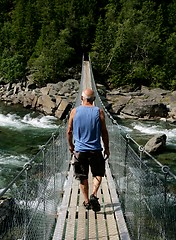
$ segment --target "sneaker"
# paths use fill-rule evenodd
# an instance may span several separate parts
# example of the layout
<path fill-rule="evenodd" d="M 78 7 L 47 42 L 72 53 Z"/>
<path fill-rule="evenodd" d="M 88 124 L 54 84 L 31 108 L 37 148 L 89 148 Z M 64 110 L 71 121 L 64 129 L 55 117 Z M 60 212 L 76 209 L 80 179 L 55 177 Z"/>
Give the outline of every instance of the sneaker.
<path fill-rule="evenodd" d="M 92 208 L 91 207 L 90 202 L 86 203 L 85 202 L 84 200 L 83 205 L 87 211 L 88 210 Z"/>
<path fill-rule="evenodd" d="M 92 194 L 90 197 L 90 203 L 93 211 L 96 212 L 100 211 L 101 208 L 99 202 L 98 203 L 98 198 Z"/>

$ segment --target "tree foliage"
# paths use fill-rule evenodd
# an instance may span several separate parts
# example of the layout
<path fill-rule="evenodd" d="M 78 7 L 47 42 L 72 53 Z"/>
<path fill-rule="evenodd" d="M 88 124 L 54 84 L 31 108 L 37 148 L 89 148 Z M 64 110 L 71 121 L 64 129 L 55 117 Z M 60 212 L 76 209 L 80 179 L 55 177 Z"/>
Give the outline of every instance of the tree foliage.
<path fill-rule="evenodd" d="M 130 85 L 135 88 L 144 85 L 152 87 L 159 87 L 176 90 L 176 4 L 174 0 L 165 1 L 149 0 L 81 0 L 56 0 L 52 1 L 46 0 L 0 0 L 0 78 L 7 82 L 13 82 L 20 81 L 28 75 L 32 75 L 35 81 L 39 84 L 43 85 L 49 82 L 55 82 L 63 78 L 67 69 L 81 63 L 83 53 L 90 53 L 91 59 L 97 78 L 101 78 L 102 83 L 115 87 L 126 85 Z"/>

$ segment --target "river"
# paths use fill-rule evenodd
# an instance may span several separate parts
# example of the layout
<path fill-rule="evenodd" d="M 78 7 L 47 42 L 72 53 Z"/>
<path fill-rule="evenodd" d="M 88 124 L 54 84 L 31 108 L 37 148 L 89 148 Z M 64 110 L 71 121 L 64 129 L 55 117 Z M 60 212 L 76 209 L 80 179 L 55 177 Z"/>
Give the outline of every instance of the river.
<path fill-rule="evenodd" d="M 60 123 L 55 117 L 49 116 L 45 116 L 40 113 L 25 109 L 20 106 L 7 106 L 2 103 L 0 105 L 0 189 L 4 188 L 13 178 L 18 172 L 25 163 L 27 162 L 38 152 L 42 145 L 44 145 L 51 135 L 58 127 Z M 160 154 L 157 158 L 161 163 L 166 164 L 170 166 L 172 170 L 176 172 L 176 126 L 160 121 L 147 121 L 121 120 L 119 123 L 125 131 L 131 135 L 139 144 L 143 145 L 154 135 L 158 133 L 165 133 L 167 136 L 167 150 L 164 154 Z"/>
<path fill-rule="evenodd" d="M 171 171 L 175 174 L 176 174 L 176 125 L 161 120 L 155 121 L 150 121 L 128 120 L 124 120 L 119 122 L 119 123 L 122 127 L 135 141 L 142 146 L 144 146 L 150 138 L 157 134 L 166 134 L 167 137 L 166 142 L 166 147 L 165 151 L 164 151 L 158 155 L 153 155 L 161 164 L 169 166 Z"/>
<path fill-rule="evenodd" d="M 20 106 L 7 106 L 2 103 L 0 105 L 0 189 L 4 188 L 13 178 L 18 172 L 25 163 L 27 162 L 38 152 L 42 145 L 44 145 L 49 138 L 53 132 L 55 132 L 59 125 L 59 121 L 55 117 L 49 116 L 45 116 L 40 113 L 25 109 Z"/>

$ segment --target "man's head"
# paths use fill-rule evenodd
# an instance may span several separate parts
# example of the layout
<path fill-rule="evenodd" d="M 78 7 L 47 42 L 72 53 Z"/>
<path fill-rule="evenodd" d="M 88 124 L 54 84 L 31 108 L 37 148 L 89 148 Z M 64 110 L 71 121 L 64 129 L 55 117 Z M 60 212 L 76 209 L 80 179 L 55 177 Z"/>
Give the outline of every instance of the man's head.
<path fill-rule="evenodd" d="M 92 89 L 88 88 L 86 89 L 82 92 L 81 100 L 86 100 L 88 102 L 93 102 L 95 99 L 94 91 Z"/>

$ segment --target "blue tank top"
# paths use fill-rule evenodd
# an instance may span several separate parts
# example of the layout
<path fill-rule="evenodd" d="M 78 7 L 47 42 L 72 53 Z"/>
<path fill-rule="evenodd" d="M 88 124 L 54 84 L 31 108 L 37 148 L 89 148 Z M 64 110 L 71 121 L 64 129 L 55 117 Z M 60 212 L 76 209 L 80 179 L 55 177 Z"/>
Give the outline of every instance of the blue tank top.
<path fill-rule="evenodd" d="M 99 108 L 94 106 L 92 107 L 84 106 L 80 106 L 76 108 L 76 112 L 74 117 L 73 120 L 73 136 L 74 140 L 75 150 L 76 151 L 82 152 L 90 150 L 102 150 L 101 141 L 100 142 L 101 134 L 101 128 L 99 112 Z"/>

